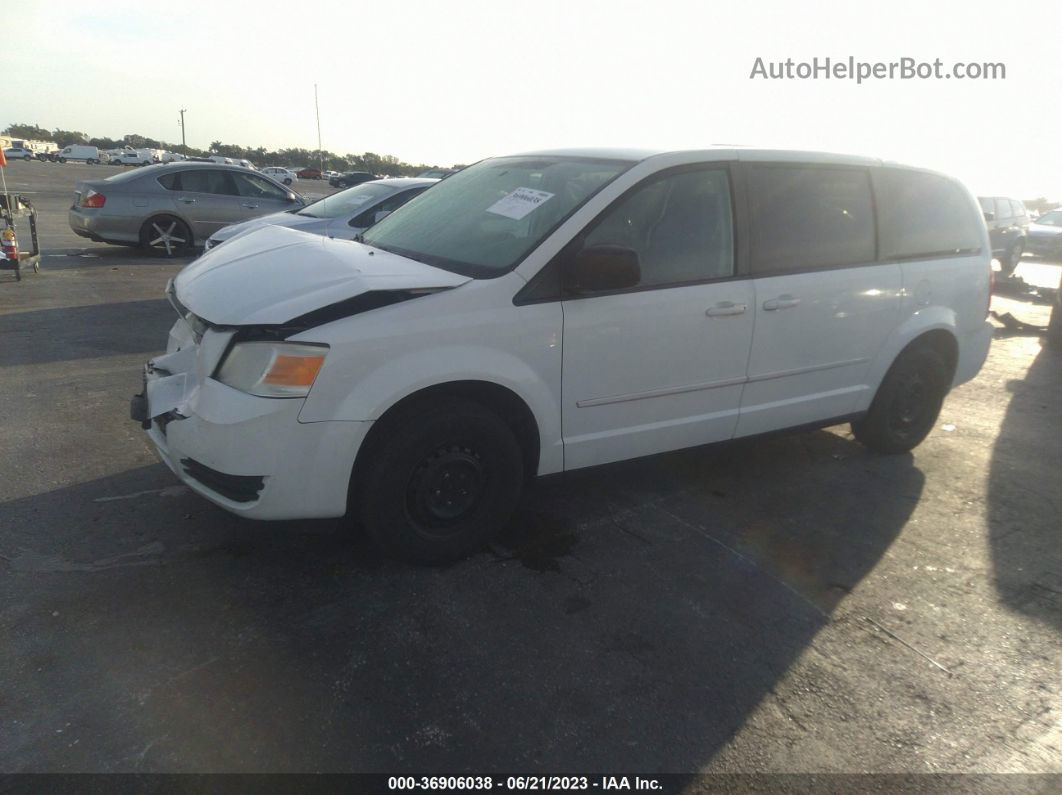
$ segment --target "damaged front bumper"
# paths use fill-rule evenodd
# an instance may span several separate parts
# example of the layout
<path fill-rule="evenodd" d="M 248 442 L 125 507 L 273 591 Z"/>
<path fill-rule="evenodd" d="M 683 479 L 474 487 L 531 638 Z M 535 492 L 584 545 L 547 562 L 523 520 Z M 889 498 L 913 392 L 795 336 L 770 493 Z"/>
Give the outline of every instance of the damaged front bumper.
<path fill-rule="evenodd" d="M 257 519 L 297 519 L 339 517 L 346 513 L 348 488 L 354 458 L 371 423 L 334 421 L 302 423 L 297 418 L 305 400 L 298 398 L 266 398 L 250 395 L 225 385 L 210 377 L 230 341 L 233 331 L 210 330 L 198 342 L 148 362 L 143 371 L 144 390 L 131 400 L 130 415 L 145 429 L 160 459 L 192 490 L 233 513 Z"/>

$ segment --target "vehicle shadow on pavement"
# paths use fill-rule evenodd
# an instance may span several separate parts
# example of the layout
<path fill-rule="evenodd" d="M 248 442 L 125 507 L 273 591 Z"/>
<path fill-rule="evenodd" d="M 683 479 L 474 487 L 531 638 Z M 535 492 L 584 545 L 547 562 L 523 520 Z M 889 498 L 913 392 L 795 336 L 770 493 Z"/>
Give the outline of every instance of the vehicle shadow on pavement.
<path fill-rule="evenodd" d="M 7 637 L 0 679 L 11 684 L 3 706 L 17 728 L 0 734 L 0 755 L 13 770 L 253 771 L 384 771 L 485 774 L 578 771 L 692 772 L 704 767 L 731 738 L 891 545 L 921 497 L 924 479 L 910 456 L 876 457 L 837 433 L 825 431 L 630 461 L 533 487 L 500 544 L 448 568 L 415 568 L 380 559 L 349 539 L 337 522 L 253 523 L 230 516 L 185 490 L 162 466 L 150 466 L 0 505 L 1 617 Z M 39 526 L 63 528 L 46 541 L 37 536 Z"/>
<path fill-rule="evenodd" d="M 157 353 L 176 317 L 165 299 L 155 299 L 70 307 L 61 307 L 0 314 L 0 367 L 41 364 L 120 354 L 143 353 Z"/>
<path fill-rule="evenodd" d="M 995 574 L 994 582 L 1002 602 L 1013 610 L 1040 620 L 1057 629 L 1062 629 L 1062 484 L 1058 477 L 1062 451 L 1062 353 L 1044 346 L 1022 380 L 1011 380 L 1006 385 L 1011 396 L 992 454 L 988 486 L 989 539 Z"/>

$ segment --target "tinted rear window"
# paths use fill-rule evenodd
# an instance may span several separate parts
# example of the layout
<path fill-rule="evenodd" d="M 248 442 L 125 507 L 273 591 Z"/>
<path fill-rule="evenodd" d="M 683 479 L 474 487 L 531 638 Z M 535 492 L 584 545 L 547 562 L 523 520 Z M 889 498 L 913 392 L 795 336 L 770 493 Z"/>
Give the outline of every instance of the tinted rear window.
<path fill-rule="evenodd" d="M 980 250 L 983 222 L 961 187 L 951 180 L 934 174 L 896 169 L 882 169 L 877 182 L 882 259 L 908 259 L 974 253 Z M 1007 203 L 999 201 L 1000 209 Z"/>
<path fill-rule="evenodd" d="M 875 226 L 869 176 L 865 169 L 826 166 L 776 165 L 752 166 L 748 171 L 752 229 L 752 273 L 772 273 L 836 267 L 870 262 L 875 259 Z"/>

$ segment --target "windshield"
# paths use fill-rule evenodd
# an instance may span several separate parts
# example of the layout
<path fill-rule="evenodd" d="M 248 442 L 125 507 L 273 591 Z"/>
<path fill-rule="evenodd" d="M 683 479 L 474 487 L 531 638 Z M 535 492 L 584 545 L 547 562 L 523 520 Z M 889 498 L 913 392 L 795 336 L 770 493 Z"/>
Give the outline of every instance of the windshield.
<path fill-rule="evenodd" d="M 335 218 L 353 215 L 368 207 L 370 203 L 377 201 L 394 192 L 394 188 L 377 183 L 364 183 L 355 187 L 344 190 L 323 198 L 308 205 L 297 213 L 302 216 L 321 218 Z"/>
<path fill-rule="evenodd" d="M 361 236 L 366 244 L 465 275 L 480 278 L 496 277 L 514 267 L 582 204 L 633 163 L 624 161 L 545 156 L 537 157 L 509 157 L 486 160 L 461 171 L 440 182 L 399 213 L 388 216 Z"/>
<path fill-rule="evenodd" d="M 1037 224 L 1052 226 L 1062 226 L 1062 210 L 1058 210 L 1049 212 L 1035 220 Z"/>

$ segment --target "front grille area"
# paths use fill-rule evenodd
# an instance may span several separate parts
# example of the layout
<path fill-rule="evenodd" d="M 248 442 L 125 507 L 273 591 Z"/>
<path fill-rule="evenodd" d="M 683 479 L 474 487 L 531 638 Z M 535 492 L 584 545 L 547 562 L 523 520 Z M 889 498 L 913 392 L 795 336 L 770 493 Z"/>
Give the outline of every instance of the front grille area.
<path fill-rule="evenodd" d="M 191 477 L 206 487 L 224 497 L 235 502 L 252 502 L 257 499 L 264 484 L 264 476 L 246 476 L 226 474 L 210 468 L 199 462 L 189 458 L 183 458 L 180 462 L 185 472 Z"/>

